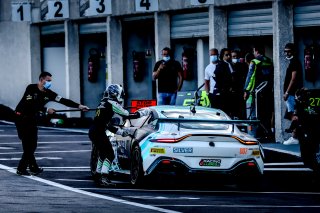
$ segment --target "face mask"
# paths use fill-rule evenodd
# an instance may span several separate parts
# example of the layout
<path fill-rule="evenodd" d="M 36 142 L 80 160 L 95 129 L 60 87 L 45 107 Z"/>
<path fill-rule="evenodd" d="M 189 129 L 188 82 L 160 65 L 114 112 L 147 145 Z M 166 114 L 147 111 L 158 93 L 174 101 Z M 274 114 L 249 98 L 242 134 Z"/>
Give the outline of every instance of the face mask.
<path fill-rule="evenodd" d="M 44 85 L 44 87 L 45 89 L 49 89 L 51 86 L 51 81 L 46 81 Z"/>
<path fill-rule="evenodd" d="M 287 55 L 286 58 L 288 60 L 290 60 L 294 57 L 292 56 L 288 57 Z"/>
<path fill-rule="evenodd" d="M 239 62 L 239 59 L 234 58 L 233 57 L 232 62 L 235 63 Z"/>
<path fill-rule="evenodd" d="M 216 55 L 211 55 L 210 57 L 210 61 L 213 62 L 217 62 L 218 60 L 218 56 Z"/>
<path fill-rule="evenodd" d="M 165 62 L 169 61 L 170 60 L 170 56 L 164 56 L 163 59 Z"/>

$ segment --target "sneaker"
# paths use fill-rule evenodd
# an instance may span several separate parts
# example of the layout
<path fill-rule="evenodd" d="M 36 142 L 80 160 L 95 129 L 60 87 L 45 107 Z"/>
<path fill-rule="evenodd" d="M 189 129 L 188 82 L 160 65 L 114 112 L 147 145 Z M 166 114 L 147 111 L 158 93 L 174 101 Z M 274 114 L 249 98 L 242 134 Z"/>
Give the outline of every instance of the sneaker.
<path fill-rule="evenodd" d="M 26 170 L 18 170 L 17 168 L 16 174 L 22 176 L 30 176 L 31 174 Z"/>
<path fill-rule="evenodd" d="M 39 167 L 31 167 L 30 169 L 30 173 L 33 175 L 37 175 L 43 172 L 43 168 Z"/>
<path fill-rule="evenodd" d="M 112 187 L 117 186 L 115 184 L 111 182 L 108 178 L 104 176 L 105 177 L 101 177 L 99 183 L 100 186 L 108 186 L 106 187 L 114 186 Z"/>
<path fill-rule="evenodd" d="M 283 142 L 284 145 L 288 145 L 299 144 L 299 140 L 292 137 L 289 138 L 289 139 Z"/>

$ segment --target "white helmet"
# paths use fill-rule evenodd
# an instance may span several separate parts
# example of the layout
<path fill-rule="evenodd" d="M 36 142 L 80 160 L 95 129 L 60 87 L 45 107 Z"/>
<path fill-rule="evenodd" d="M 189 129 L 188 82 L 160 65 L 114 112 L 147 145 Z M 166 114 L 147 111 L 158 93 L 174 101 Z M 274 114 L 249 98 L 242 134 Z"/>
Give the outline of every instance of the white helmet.
<path fill-rule="evenodd" d="M 106 89 L 104 93 L 104 98 L 106 98 L 116 101 L 121 104 L 123 102 L 124 94 L 123 87 L 121 85 L 117 84 L 112 84 L 110 85 L 109 85 Z"/>

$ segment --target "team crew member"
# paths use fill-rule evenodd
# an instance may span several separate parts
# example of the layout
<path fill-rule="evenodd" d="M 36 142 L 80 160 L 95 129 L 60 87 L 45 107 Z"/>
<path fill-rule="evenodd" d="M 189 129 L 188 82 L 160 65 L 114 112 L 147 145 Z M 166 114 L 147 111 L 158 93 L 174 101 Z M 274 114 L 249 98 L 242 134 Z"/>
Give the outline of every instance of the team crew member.
<path fill-rule="evenodd" d="M 181 90 L 183 82 L 182 72 L 183 72 L 182 68 L 180 63 L 173 58 L 173 54 L 171 48 L 165 47 L 162 51 L 162 56 L 163 56 L 162 60 L 157 61 L 154 67 L 152 77 L 154 81 L 158 78 L 158 95 L 157 99 L 158 105 L 175 105 L 176 100 L 177 92 Z"/>
<path fill-rule="evenodd" d="M 124 137 L 131 135 L 129 128 L 123 128 L 115 127 L 112 121 L 116 118 L 120 116 L 124 118 L 134 119 L 151 114 L 149 109 L 139 110 L 138 112 L 131 114 L 126 110 L 122 106 L 123 98 L 124 94 L 122 86 L 117 84 L 111 84 L 106 89 L 100 103 L 97 108 L 93 123 L 89 131 L 89 137 L 92 142 L 97 148 L 99 156 L 96 169 L 96 181 L 101 185 L 108 186 L 112 184 L 108 177 L 109 171 L 111 164 L 114 159 L 114 151 L 111 143 L 106 133 L 106 129 L 113 133 L 120 135 Z"/>
<path fill-rule="evenodd" d="M 44 170 L 38 166 L 35 158 L 34 153 L 37 147 L 38 131 L 37 125 L 39 116 L 45 113 L 51 114 L 55 113 L 55 110 L 51 108 L 45 108 L 45 106 L 48 102 L 53 101 L 57 102 L 69 107 L 78 108 L 81 110 L 86 111 L 89 109 L 88 107 L 77 103 L 71 100 L 63 98 L 51 90 L 50 89 L 52 79 L 52 75 L 48 72 L 42 72 L 39 77 L 39 82 L 36 84 L 32 84 L 28 85 L 22 98 L 18 104 L 15 110 L 16 116 L 16 120 L 15 122 L 19 138 L 22 142 L 23 150 L 23 154 L 19 163 L 17 170 L 17 175 L 30 175 L 30 173 L 34 175 L 41 173 Z M 29 167 L 30 172 L 27 171 L 27 167 Z"/>

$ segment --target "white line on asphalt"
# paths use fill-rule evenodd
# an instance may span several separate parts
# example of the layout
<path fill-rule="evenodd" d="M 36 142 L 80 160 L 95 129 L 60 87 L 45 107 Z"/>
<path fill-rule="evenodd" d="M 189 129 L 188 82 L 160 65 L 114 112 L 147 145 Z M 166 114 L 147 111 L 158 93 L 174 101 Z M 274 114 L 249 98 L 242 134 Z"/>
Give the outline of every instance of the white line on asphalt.
<path fill-rule="evenodd" d="M 274 151 L 288 154 L 293 155 L 299 157 L 301 157 L 301 154 L 296 152 L 286 151 L 287 150 L 273 148 L 267 147 L 263 147 L 263 149 L 266 149 Z"/>
<path fill-rule="evenodd" d="M 91 150 L 68 150 L 66 151 L 43 151 L 35 152 L 36 154 L 47 153 L 72 153 L 87 152 L 91 152 Z M 0 155 L 4 155 L 15 154 L 21 154 L 24 152 L 9 152 L 7 153 L 0 153 Z"/>
<path fill-rule="evenodd" d="M 86 135 L 79 135 L 81 134 L 77 135 L 68 135 L 70 134 L 66 135 L 62 134 L 51 135 L 39 134 L 38 137 L 42 137 L 40 136 L 47 137 L 71 137 L 80 136 L 78 137 L 82 136 L 89 137 Z M 0 137 L 18 137 L 18 135 L 8 135 L 10 134 L 2 135 L 4 134 L 0 135 Z"/>
<path fill-rule="evenodd" d="M 75 143 L 73 144 L 84 143 L 90 143 L 92 142 L 87 140 L 85 141 L 80 141 L 76 140 L 78 141 L 48 141 L 38 142 L 38 144 L 67 144 L 67 143 L 71 144 Z M 4 143 L 0 143 L 0 145 L 16 144 L 21 144 L 21 142 L 2 142 Z"/>
<path fill-rule="evenodd" d="M 314 171 L 308 168 L 264 168 L 264 171 L 307 171 L 311 172 Z"/>
<path fill-rule="evenodd" d="M 47 129 L 54 130 L 65 131 L 69 132 L 84 133 L 88 133 L 88 129 L 77 129 L 63 128 L 49 127 L 45 127 L 41 126 L 40 128 L 39 126 L 39 130 L 43 129 L 43 130 Z M 14 122 L 4 121 L 5 120 L 0 120 L 1 124 L 2 123 L 8 124 L 13 126 L 9 126 L 12 128 L 15 128 L 14 124 L 15 126 Z"/>
<path fill-rule="evenodd" d="M 198 200 L 201 198 L 193 197 L 173 197 L 157 196 L 123 196 L 121 197 L 130 198 L 138 199 L 153 200 Z"/>
<path fill-rule="evenodd" d="M 45 159 L 50 160 L 59 160 L 63 158 L 57 157 L 36 157 L 36 160 L 41 160 Z M 22 158 L 0 158 L 0 160 L 7 161 L 13 160 L 12 161 L 20 160 Z"/>
<path fill-rule="evenodd" d="M 93 180 L 87 180 L 71 179 L 54 179 L 58 181 L 71 182 L 93 182 Z M 112 183 L 119 184 L 127 184 L 130 182 L 126 181 L 122 181 L 112 180 Z"/>
<path fill-rule="evenodd" d="M 9 147 L 0 147 L 0 150 L 11 150 L 15 148 Z"/>
<path fill-rule="evenodd" d="M 54 179 L 58 181 L 71 182 L 94 182 L 91 180 L 85 180 L 71 179 Z"/>
<path fill-rule="evenodd" d="M 318 205 L 308 205 L 304 206 L 300 205 L 295 206 L 285 205 L 156 205 L 154 206 L 165 207 L 216 207 L 233 208 L 320 208 L 320 206 Z"/>
<path fill-rule="evenodd" d="M 146 205 L 129 201 L 112 197 L 89 192 L 75 188 L 74 188 L 64 185 L 51 181 L 34 176 L 25 176 L 23 177 L 27 178 L 52 186 L 66 190 L 85 195 L 110 201 L 129 205 L 143 208 L 167 213 L 178 213 L 177 211 L 161 208 L 149 205 Z M 0 165 L 0 169 L 2 169 L 12 173 L 16 173 L 16 170 L 1 164 Z"/>
<path fill-rule="evenodd" d="M 41 168 L 48 169 L 74 169 L 72 168 L 77 169 L 88 169 L 91 167 L 85 166 L 81 166 L 77 167 L 43 167 Z"/>
<path fill-rule="evenodd" d="M 291 166 L 289 165 L 293 166 L 296 165 L 296 166 L 303 165 L 305 164 L 302 162 L 285 162 L 283 163 L 264 163 L 264 166 L 273 166 L 286 165 Z"/>
<path fill-rule="evenodd" d="M 233 190 L 227 191 L 210 191 L 190 190 L 162 190 L 156 189 L 152 190 L 148 189 L 127 189 L 121 188 L 123 189 L 117 188 L 118 189 L 106 188 L 98 188 L 100 189 L 94 188 L 84 188 L 78 188 L 78 189 L 85 190 L 94 190 L 113 191 L 129 191 L 148 192 L 179 192 L 198 193 L 210 193 L 225 194 L 229 193 L 246 194 L 292 194 L 315 195 L 320 195 L 320 192 L 267 192 L 269 191 L 264 192 L 246 191 L 231 191 Z"/>

